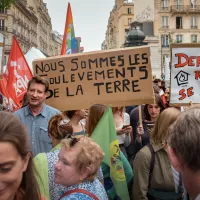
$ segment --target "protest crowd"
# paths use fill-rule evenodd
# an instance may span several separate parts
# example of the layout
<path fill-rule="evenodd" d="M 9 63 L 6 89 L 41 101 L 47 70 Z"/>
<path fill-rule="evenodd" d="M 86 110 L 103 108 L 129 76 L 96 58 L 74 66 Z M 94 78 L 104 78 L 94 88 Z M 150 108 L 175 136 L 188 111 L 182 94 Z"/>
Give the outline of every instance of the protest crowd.
<path fill-rule="evenodd" d="M 171 46 L 170 82 L 157 78 L 153 79 L 151 64 L 151 52 L 149 46 L 136 47 L 67 55 L 75 45 L 71 45 L 75 38 L 70 39 L 73 26 L 67 19 L 65 34 L 63 38 L 62 55 L 58 56 L 32 60 L 32 70 L 23 55 L 16 38 L 14 37 L 7 65 L 0 78 L 0 200 L 200 200 L 200 118 L 199 81 L 200 75 L 199 62 L 195 63 L 195 59 L 199 60 L 198 49 L 192 45 L 189 47 L 184 44 L 176 44 Z M 187 55 L 188 64 L 181 59 L 183 49 Z"/>
<path fill-rule="evenodd" d="M 164 82 L 159 79 L 154 79 L 153 86 L 155 98 L 155 103 L 138 106 L 116 107 L 111 108 L 102 104 L 94 104 L 88 109 L 60 111 L 46 104 L 45 101 L 49 87 L 48 81 L 38 76 L 34 76 L 28 83 L 27 93 L 25 94 L 21 108 L 11 114 L 1 94 L 0 99 L 0 144 L 0 199 L 5 200 L 13 199 L 20 200 L 29 199 L 33 200 L 46 199 L 58 200 L 71 199 L 131 199 L 135 200 L 150 199 L 199 199 L 200 190 L 199 186 L 200 174 L 199 169 L 200 161 L 198 153 L 200 146 L 200 124 L 200 107 L 193 107 L 184 111 L 179 107 L 170 107 L 169 102 L 169 88 L 165 88 Z M 104 155 L 110 153 L 102 150 L 97 140 L 108 140 L 110 134 L 116 135 L 118 142 L 118 156 L 124 170 L 125 184 L 118 181 L 118 186 L 113 182 L 110 166 L 103 161 Z M 110 129 L 102 119 L 110 111 L 112 120 L 109 125 L 115 128 Z M 118 189 L 123 190 L 127 189 L 127 196 L 120 197 Z M 109 135 L 103 139 L 102 131 Z M 139 109 L 141 109 L 142 121 L 140 118 Z"/>

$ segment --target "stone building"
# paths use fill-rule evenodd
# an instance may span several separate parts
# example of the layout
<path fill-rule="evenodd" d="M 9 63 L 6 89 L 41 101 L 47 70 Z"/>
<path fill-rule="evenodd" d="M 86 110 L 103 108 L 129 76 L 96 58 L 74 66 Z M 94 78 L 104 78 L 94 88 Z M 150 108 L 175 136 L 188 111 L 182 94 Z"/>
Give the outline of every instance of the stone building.
<path fill-rule="evenodd" d="M 109 16 L 107 28 L 105 36 L 105 39 L 102 44 L 102 49 L 109 49 L 118 48 L 122 47 L 125 41 L 130 24 L 133 22 L 134 18 L 134 5 L 133 0 L 115 0 L 115 4 L 112 11 L 110 12 L 110 16 Z"/>
<path fill-rule="evenodd" d="M 16 36 L 22 50 L 25 53 L 33 46 L 41 50 L 45 54 L 49 56 L 59 55 L 61 51 L 62 37 L 60 34 L 52 31 L 51 19 L 49 15 L 47 7 L 43 0 L 17 0 L 8 10 L 0 10 L 0 32 L 4 34 L 5 49 L 4 64 L 8 58 L 12 42 L 13 35 Z"/>
<path fill-rule="evenodd" d="M 149 1 L 143 0 L 135 0 L 135 20 L 143 23 L 144 27 L 144 32 L 147 36 L 150 33 L 154 38 L 158 38 L 158 47 L 160 56 L 161 64 L 161 72 L 164 73 L 164 64 L 166 59 L 170 57 L 170 43 L 199 43 L 200 39 L 200 0 L 147 0 Z"/>

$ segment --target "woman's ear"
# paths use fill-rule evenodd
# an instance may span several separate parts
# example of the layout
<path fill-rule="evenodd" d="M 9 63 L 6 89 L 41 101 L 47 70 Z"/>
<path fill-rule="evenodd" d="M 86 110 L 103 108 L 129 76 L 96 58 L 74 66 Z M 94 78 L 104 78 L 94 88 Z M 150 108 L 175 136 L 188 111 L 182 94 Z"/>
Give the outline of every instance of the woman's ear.
<path fill-rule="evenodd" d="M 85 170 L 82 170 L 80 178 L 81 181 L 85 180 L 89 175 L 91 170 L 88 166 Z"/>
<path fill-rule="evenodd" d="M 30 156 L 31 158 L 31 153 L 29 152 L 25 157 L 23 160 L 23 164 L 22 171 L 25 172 L 27 168 L 29 162 Z"/>
<path fill-rule="evenodd" d="M 176 150 L 173 148 L 169 146 L 167 150 L 169 157 L 170 160 L 172 165 L 176 170 L 176 171 L 180 172 L 182 169 L 182 162 L 180 158 L 177 154 Z"/>

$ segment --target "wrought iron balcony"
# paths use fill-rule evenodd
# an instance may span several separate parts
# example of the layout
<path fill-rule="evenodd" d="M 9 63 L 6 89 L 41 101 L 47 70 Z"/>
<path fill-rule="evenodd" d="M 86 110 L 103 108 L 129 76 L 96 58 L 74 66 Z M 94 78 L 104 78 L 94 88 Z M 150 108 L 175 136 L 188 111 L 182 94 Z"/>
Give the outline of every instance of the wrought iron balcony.
<path fill-rule="evenodd" d="M 174 13 L 186 13 L 187 11 L 187 6 L 181 5 L 172 5 L 171 8 L 171 12 Z"/>
<path fill-rule="evenodd" d="M 181 25 L 176 25 L 176 29 L 183 29 L 183 26 Z"/>
<path fill-rule="evenodd" d="M 169 26 L 167 25 L 162 25 L 162 29 L 169 29 Z"/>
<path fill-rule="evenodd" d="M 169 44 L 162 44 L 162 48 L 169 48 Z"/>
<path fill-rule="evenodd" d="M 0 9 L 0 14 L 7 14 L 7 10 L 5 9 Z"/>
<path fill-rule="evenodd" d="M 170 11 L 170 7 L 169 6 L 167 7 L 161 7 L 161 11 L 164 12 Z"/>
<path fill-rule="evenodd" d="M 200 5 L 196 5 L 194 6 L 188 6 L 188 13 L 200 13 Z"/>
<path fill-rule="evenodd" d="M 197 26 L 193 26 L 192 24 L 191 29 L 197 29 Z"/>

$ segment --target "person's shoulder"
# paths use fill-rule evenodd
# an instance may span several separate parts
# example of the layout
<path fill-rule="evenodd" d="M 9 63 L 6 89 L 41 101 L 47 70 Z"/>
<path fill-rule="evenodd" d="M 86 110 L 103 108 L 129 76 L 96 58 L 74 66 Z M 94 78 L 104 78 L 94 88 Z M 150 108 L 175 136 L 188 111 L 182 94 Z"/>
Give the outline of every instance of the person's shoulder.
<path fill-rule="evenodd" d="M 25 111 L 26 109 L 27 111 L 27 106 L 23 107 L 15 111 L 13 114 L 16 116 L 22 115 Z"/>
<path fill-rule="evenodd" d="M 47 111 L 57 114 L 60 114 L 61 112 L 55 108 L 50 106 L 46 104 L 45 104 Z"/>
<path fill-rule="evenodd" d="M 134 158 L 134 163 L 137 162 L 137 163 L 140 162 L 141 163 L 146 162 L 150 162 L 151 158 L 151 153 L 148 147 L 146 146 L 142 148 L 136 155 L 135 160 Z"/>
<path fill-rule="evenodd" d="M 79 199 L 84 200 L 93 200 L 93 198 L 85 194 L 77 192 L 70 194 L 61 198 L 61 200 L 81 200 Z"/>

